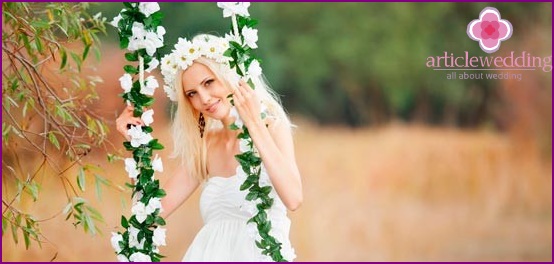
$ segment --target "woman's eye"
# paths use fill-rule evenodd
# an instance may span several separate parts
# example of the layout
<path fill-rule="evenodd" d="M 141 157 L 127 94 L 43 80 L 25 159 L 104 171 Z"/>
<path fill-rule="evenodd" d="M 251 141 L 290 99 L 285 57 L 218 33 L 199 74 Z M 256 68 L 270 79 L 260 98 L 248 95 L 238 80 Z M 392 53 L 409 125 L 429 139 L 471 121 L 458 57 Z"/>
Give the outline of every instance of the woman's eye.
<path fill-rule="evenodd" d="M 214 79 L 210 79 L 205 82 L 205 86 L 210 86 L 214 81 Z"/>
<path fill-rule="evenodd" d="M 197 93 L 195 92 L 190 92 L 185 95 L 188 97 L 192 97 Z"/>

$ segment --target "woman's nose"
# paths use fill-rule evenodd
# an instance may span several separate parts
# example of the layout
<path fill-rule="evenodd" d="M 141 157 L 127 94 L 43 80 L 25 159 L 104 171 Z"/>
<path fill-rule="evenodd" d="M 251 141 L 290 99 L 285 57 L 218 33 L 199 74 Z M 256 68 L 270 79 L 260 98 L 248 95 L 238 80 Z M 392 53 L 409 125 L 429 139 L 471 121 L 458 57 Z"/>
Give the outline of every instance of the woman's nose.
<path fill-rule="evenodd" d="M 206 104 L 210 101 L 211 96 L 207 92 L 203 91 L 199 91 L 198 94 L 200 98 L 201 103 Z"/>

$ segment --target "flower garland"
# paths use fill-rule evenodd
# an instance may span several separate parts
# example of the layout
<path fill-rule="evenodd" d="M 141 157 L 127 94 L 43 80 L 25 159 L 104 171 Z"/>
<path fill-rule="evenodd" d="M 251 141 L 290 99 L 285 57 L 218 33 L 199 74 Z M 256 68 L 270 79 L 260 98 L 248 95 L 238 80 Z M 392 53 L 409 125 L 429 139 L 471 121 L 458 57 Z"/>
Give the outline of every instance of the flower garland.
<path fill-rule="evenodd" d="M 131 140 L 123 143 L 126 149 L 132 152 L 134 158 L 128 158 L 124 160 L 126 171 L 135 184 L 126 184 L 133 189 L 132 197 L 134 201 L 131 211 L 133 215 L 128 219 L 122 216 L 121 224 L 126 230 L 122 233 L 112 233 L 111 242 L 119 261 L 124 262 L 158 262 L 163 256 L 159 254 L 159 246 L 166 246 L 165 237 L 166 229 L 160 227 L 165 225 L 165 220 L 158 215 L 162 212 L 161 198 L 165 196 L 165 191 L 159 187 L 159 180 L 154 179 L 154 171 L 163 172 L 163 164 L 158 155 L 152 160 L 152 150 L 160 150 L 164 147 L 149 134 L 154 130 L 150 125 L 153 121 L 153 109 L 143 111 L 154 103 L 153 93 L 159 85 L 154 76 L 143 77 L 145 70 L 148 74 L 159 65 L 159 54 L 155 51 L 163 46 L 165 30 L 160 24 L 163 14 L 159 12 L 160 8 L 157 2 L 135 3 L 123 3 L 125 7 L 113 20 L 110 24 L 118 29 L 120 44 L 120 48 L 130 50 L 125 55 L 126 60 L 132 62 L 138 62 L 138 66 L 127 65 L 123 67 L 126 73 L 119 79 L 124 92 L 121 96 L 127 104 L 134 104 L 134 117 L 140 117 L 146 126 L 131 126 L 128 132 Z"/>
<path fill-rule="evenodd" d="M 262 161 L 246 127 L 241 120 L 235 106 L 231 113 L 236 119 L 235 123 L 231 125 L 231 129 L 236 130 L 243 129 L 239 136 L 241 153 L 235 156 L 245 175 L 239 174 L 244 182 L 240 187 L 241 191 L 249 191 L 245 197 L 245 202 L 240 209 L 248 213 L 252 216 L 247 222 L 250 233 L 255 237 L 256 245 L 267 258 L 261 260 L 272 260 L 278 262 L 288 261 L 282 253 L 282 243 L 270 234 L 272 224 L 270 211 L 275 199 L 269 196 L 273 190 L 269 177 L 262 167 Z M 223 17 L 231 17 L 233 31 L 231 35 L 233 36 L 229 42 L 229 47 L 224 55 L 230 57 L 229 66 L 235 69 L 237 74 L 243 77 L 253 89 L 257 86 L 261 86 L 259 79 L 262 71 L 259 61 L 250 51 L 257 48 L 258 32 L 254 27 L 258 22 L 250 17 L 248 10 L 250 3 L 246 2 L 218 2 L 217 6 L 223 9 Z M 287 258 L 294 258 L 294 254 L 287 249 Z M 262 119 L 266 117 L 265 109 L 262 109 Z"/>

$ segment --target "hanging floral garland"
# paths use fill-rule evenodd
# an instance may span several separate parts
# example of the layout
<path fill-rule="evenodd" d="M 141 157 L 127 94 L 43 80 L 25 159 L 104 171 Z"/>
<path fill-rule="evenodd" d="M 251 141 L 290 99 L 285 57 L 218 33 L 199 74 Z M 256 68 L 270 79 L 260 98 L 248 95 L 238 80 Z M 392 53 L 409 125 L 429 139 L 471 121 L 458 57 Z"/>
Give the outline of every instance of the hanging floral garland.
<path fill-rule="evenodd" d="M 165 30 L 160 24 L 163 15 L 160 11 L 160 6 L 156 2 L 134 3 L 123 3 L 125 7 L 114 20 L 110 23 L 118 29 L 120 44 L 120 48 L 130 50 L 125 55 L 126 60 L 132 62 L 138 62 L 138 66 L 128 65 L 124 66 L 125 74 L 119 79 L 124 92 L 121 96 L 127 104 L 134 106 L 134 116 L 141 118 L 145 126 L 131 126 L 127 133 L 131 140 L 124 143 L 125 148 L 133 153 L 133 157 L 124 160 L 126 170 L 134 184 L 126 184 L 133 189 L 133 205 L 131 210 L 133 215 L 128 219 L 122 216 L 121 224 L 126 230 L 122 233 L 112 233 L 111 243 L 119 261 L 128 262 L 160 261 L 163 256 L 159 254 L 159 247 L 165 245 L 165 235 L 166 229 L 160 227 L 165 225 L 165 220 L 158 215 L 162 212 L 161 198 L 165 196 L 165 191 L 159 187 L 159 180 L 154 178 L 154 171 L 163 172 L 162 160 L 157 155 L 153 158 L 153 150 L 161 150 L 164 146 L 151 136 L 154 109 L 144 110 L 153 105 L 154 100 L 153 95 L 155 90 L 159 85 L 154 76 L 145 77 L 145 72 L 149 73 L 158 67 L 160 54 L 156 51 L 163 46 Z"/>
<path fill-rule="evenodd" d="M 232 112 L 236 119 L 235 123 L 230 128 L 234 130 L 242 130 L 238 137 L 240 141 L 240 148 L 241 154 L 235 156 L 245 174 L 238 174 L 244 183 L 240 186 L 240 191 L 248 191 L 241 209 L 252 216 L 247 222 L 250 232 L 256 241 L 256 245 L 267 258 L 261 260 L 272 260 L 278 262 L 284 262 L 294 257 L 294 253 L 287 251 L 286 258 L 282 255 L 282 243 L 270 234 L 272 223 L 270 211 L 274 202 L 271 183 L 267 174 L 262 167 L 262 161 L 246 127 L 240 118 L 234 106 Z M 225 51 L 224 55 L 231 58 L 228 65 L 238 73 L 253 89 L 262 85 L 259 80 L 262 70 L 259 60 L 252 54 L 252 50 L 257 48 L 258 30 L 254 28 L 258 22 L 250 17 L 248 10 L 250 3 L 246 2 L 218 2 L 217 6 L 223 9 L 223 17 L 231 17 L 232 23 L 232 36 L 229 41 L 229 48 Z M 262 103 L 262 120 L 266 115 L 266 110 Z"/>

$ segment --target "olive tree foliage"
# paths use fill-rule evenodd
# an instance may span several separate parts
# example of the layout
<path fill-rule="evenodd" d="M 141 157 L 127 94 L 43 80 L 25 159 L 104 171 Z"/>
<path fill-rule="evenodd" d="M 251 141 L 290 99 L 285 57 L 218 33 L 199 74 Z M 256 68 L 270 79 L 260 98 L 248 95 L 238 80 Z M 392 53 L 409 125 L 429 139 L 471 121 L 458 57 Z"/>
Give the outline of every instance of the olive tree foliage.
<path fill-rule="evenodd" d="M 15 243 L 19 243 L 22 236 L 27 249 L 33 240 L 39 245 L 47 239 L 40 233 L 40 223 L 61 215 L 86 232 L 93 234 L 100 232 L 97 226 L 103 217 L 83 196 L 87 182 L 94 182 L 98 196 L 102 187 L 112 183 L 100 175 L 102 169 L 86 161 L 85 157 L 92 152 L 106 153 L 113 146 L 107 139 L 108 127 L 102 118 L 92 109 L 91 104 L 99 98 L 95 90 L 96 84 L 102 81 L 99 77 L 84 73 L 89 64 L 87 59 L 92 54 L 100 57 L 98 34 L 105 33 L 105 18 L 87 13 L 89 3 L 3 3 L 2 4 L 3 25 L 2 30 L 2 189 L 2 236 L 11 233 Z M 48 186 L 66 194 L 67 202 L 58 204 L 59 211 L 52 216 L 33 215 L 27 205 L 49 197 L 38 197 L 41 190 L 40 179 L 45 177 L 55 179 L 56 186 Z"/>

